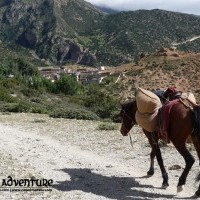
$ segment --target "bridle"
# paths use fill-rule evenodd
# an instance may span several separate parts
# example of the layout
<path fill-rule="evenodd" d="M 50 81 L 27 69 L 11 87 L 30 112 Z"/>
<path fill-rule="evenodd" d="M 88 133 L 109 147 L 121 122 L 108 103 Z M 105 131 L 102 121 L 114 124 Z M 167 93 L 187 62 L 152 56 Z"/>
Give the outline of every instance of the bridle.
<path fill-rule="evenodd" d="M 133 126 L 134 122 L 132 118 L 128 115 L 127 114 L 123 108 L 122 110 L 123 115 L 122 118 L 122 123 L 125 129 L 129 136 L 131 145 L 133 148 L 133 142 L 131 136 L 131 134 L 129 133 L 130 129 L 129 131 L 123 121 L 124 117 L 126 116 L 131 122 L 131 126 Z"/>
<path fill-rule="evenodd" d="M 124 117 L 128 118 L 131 122 L 131 125 L 135 124 L 134 123 L 133 119 L 128 115 L 127 114 L 123 108 L 122 110 L 123 115 L 122 118 L 122 123 L 123 123 L 126 130 L 128 130 L 123 122 Z"/>

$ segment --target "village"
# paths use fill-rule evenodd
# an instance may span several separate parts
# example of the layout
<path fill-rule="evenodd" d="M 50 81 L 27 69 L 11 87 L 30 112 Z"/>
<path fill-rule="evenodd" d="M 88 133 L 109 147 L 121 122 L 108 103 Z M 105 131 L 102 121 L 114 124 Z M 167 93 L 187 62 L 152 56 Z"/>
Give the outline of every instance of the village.
<path fill-rule="evenodd" d="M 52 81 L 53 82 L 56 80 L 58 80 L 62 74 L 74 75 L 75 76 L 77 81 L 83 84 L 100 83 L 107 77 L 110 76 L 116 76 L 120 77 L 122 74 L 124 77 L 124 73 L 123 72 L 110 70 L 110 67 L 102 66 L 98 68 L 84 67 L 79 66 L 73 67 L 75 66 L 71 67 L 70 66 L 68 67 L 40 67 L 39 70 L 42 76 Z"/>

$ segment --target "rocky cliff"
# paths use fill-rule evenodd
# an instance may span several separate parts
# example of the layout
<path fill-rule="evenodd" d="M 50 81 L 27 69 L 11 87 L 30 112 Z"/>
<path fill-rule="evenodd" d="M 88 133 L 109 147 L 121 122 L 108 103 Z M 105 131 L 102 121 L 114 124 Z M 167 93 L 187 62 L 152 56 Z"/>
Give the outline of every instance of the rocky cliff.
<path fill-rule="evenodd" d="M 97 9 L 92 5 L 81 0 L 33 0 L 4 0 L 0 2 L 0 34 L 1 40 L 12 41 L 26 48 L 34 50 L 39 57 L 45 59 L 49 60 L 55 63 L 63 63 L 69 61 L 75 62 L 77 63 L 91 65 L 96 57 L 92 54 L 77 41 L 80 33 L 82 34 L 89 31 L 89 29 L 97 23 L 99 19 L 104 16 L 103 12 Z"/>
<path fill-rule="evenodd" d="M 48 61 L 55 64 L 76 63 L 87 65 L 117 65 L 135 60 L 139 58 L 141 54 L 146 54 L 151 53 L 162 47 L 170 47 L 174 44 L 181 44 L 175 46 L 186 51 L 200 51 L 199 46 L 199 39 L 189 41 L 195 37 L 199 38 L 200 34 L 200 16 L 186 14 L 166 11 L 157 9 L 153 10 L 142 10 L 126 12 L 121 12 L 108 15 L 91 4 L 81 0 L 0 0 L 0 40 L 7 43 L 16 44 L 30 50 L 41 59 Z"/>

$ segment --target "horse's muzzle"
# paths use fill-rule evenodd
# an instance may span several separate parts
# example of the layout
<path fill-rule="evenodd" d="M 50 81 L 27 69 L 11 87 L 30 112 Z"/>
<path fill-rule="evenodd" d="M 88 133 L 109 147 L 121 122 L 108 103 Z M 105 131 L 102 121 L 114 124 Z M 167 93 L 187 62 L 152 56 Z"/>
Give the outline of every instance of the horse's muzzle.
<path fill-rule="evenodd" d="M 123 136 L 127 136 L 128 135 L 128 131 L 123 127 L 121 127 L 120 131 Z"/>

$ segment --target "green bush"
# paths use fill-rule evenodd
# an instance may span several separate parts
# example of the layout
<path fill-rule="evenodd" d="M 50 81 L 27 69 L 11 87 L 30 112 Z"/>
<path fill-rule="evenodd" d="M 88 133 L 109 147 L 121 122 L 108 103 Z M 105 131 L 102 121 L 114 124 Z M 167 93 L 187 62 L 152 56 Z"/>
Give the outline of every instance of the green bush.
<path fill-rule="evenodd" d="M 37 97 L 42 93 L 41 90 L 38 90 L 25 87 L 22 87 L 20 90 L 23 95 L 27 97 L 33 97 L 31 98 L 36 97 Z"/>
<path fill-rule="evenodd" d="M 62 75 L 55 83 L 55 87 L 53 92 L 58 93 L 63 93 L 67 95 L 72 95 L 81 94 L 83 91 L 83 86 L 78 82 L 77 81 L 75 77 L 76 76 L 68 75 Z"/>
<path fill-rule="evenodd" d="M 116 78 L 117 77 L 109 76 L 107 77 L 104 79 L 103 78 L 102 84 L 106 84 L 107 85 L 115 82 Z"/>
<path fill-rule="evenodd" d="M 49 116 L 55 118 L 62 118 L 75 119 L 92 120 L 99 120 L 99 117 L 95 114 L 87 110 L 78 108 L 68 108 L 64 110 L 62 109 L 58 109 L 52 112 Z"/>
<path fill-rule="evenodd" d="M 119 114 L 120 114 L 120 110 L 116 111 L 115 111 L 111 114 L 111 118 L 113 122 L 117 123 L 121 123 L 121 118 Z"/>
<path fill-rule="evenodd" d="M 7 89 L 12 89 L 17 87 L 15 86 L 19 86 L 21 83 L 20 84 L 20 79 L 19 81 L 16 77 L 10 78 L 5 78 L 5 77 L 1 79 L 0 82 L 1 87 L 3 87 Z"/>
<path fill-rule="evenodd" d="M 94 112 L 101 118 L 111 118 L 113 112 L 117 110 L 118 106 L 118 104 L 117 100 L 113 97 L 109 95 L 102 91 L 101 90 L 100 86 L 97 86 L 93 85 L 88 88 L 87 95 L 84 102 L 84 106 L 88 107 L 90 109 Z"/>
<path fill-rule="evenodd" d="M 25 76 L 23 75 L 30 76 L 38 75 L 38 69 L 26 60 L 22 58 L 10 58 L 10 59 L 3 63 L 2 66 L 3 70 L 0 70 L 0 74 L 2 74 L 7 75 L 12 74 L 16 76 L 16 75 L 20 75 Z"/>
<path fill-rule="evenodd" d="M 50 110 L 44 106 L 39 104 L 35 104 L 37 105 L 32 105 L 30 112 L 33 113 L 45 114 L 49 114 L 50 112 Z"/>
<path fill-rule="evenodd" d="M 21 102 L 17 103 L 8 103 L 1 105 L 0 110 L 3 112 L 27 112 L 31 109 L 30 108 L 25 102 L 25 104 Z"/>
<path fill-rule="evenodd" d="M 10 103 L 18 101 L 17 100 L 17 98 L 10 95 L 8 90 L 5 88 L 1 86 L 0 87 L 0 101 L 6 102 Z"/>

